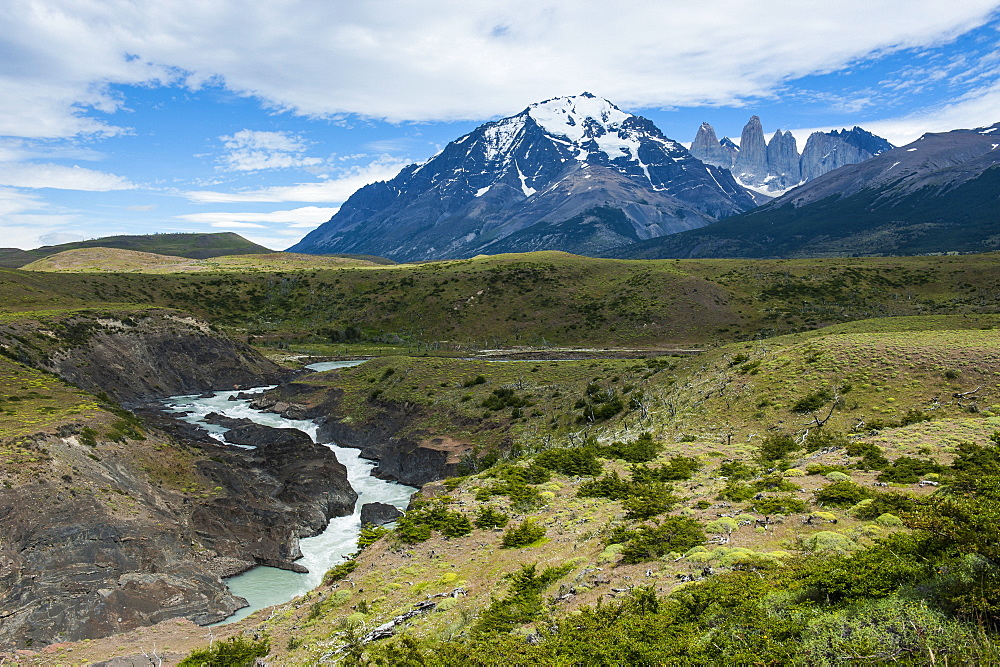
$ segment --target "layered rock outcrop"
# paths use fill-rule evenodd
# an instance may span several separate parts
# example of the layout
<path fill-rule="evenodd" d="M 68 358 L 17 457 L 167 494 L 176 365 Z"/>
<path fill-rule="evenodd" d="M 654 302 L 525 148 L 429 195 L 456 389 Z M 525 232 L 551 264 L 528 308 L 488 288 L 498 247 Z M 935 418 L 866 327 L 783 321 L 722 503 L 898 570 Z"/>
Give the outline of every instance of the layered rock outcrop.
<path fill-rule="evenodd" d="M 262 443 L 255 451 L 222 446 L 164 415 L 146 414 L 146 423 L 165 427 L 146 430 L 146 440 L 97 441 L 91 444 L 72 431 L 37 437 L 33 444 L 46 464 L 29 477 L 5 476 L 0 502 L 0 646 L 27 646 L 105 636 L 181 615 L 202 624 L 219 621 L 247 603 L 230 593 L 221 579 L 261 564 L 303 571 L 293 560 L 301 556 L 298 539 L 321 531 L 331 517 L 352 513 L 356 496 L 347 481 L 345 469 L 328 448 L 316 445 L 304 434 L 247 433 L 246 440 Z"/>
<path fill-rule="evenodd" d="M 30 366 L 50 372 L 88 391 L 106 394 L 122 404 L 132 405 L 167 396 L 275 383 L 289 372 L 258 354 L 247 345 L 237 342 L 185 313 L 166 309 L 148 309 L 127 311 L 88 311 L 31 318 L 0 324 L 0 346 L 7 355 Z"/>

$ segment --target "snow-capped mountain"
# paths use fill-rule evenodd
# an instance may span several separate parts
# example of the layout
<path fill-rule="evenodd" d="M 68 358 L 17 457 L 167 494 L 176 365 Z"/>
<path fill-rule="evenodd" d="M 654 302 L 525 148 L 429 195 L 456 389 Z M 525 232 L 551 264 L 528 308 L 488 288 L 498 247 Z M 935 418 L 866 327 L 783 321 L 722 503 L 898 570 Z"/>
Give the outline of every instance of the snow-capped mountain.
<path fill-rule="evenodd" d="M 753 207 L 755 203 L 726 170 L 698 161 L 680 144 L 664 136 L 648 119 L 625 112 L 606 100 L 587 93 L 535 103 L 517 115 L 487 123 L 451 143 L 425 164 L 408 166 L 390 181 L 371 184 L 356 191 L 333 217 L 288 250 L 296 252 L 377 254 L 401 261 L 470 257 L 476 254 L 551 249 L 589 253 L 694 228 Z"/>

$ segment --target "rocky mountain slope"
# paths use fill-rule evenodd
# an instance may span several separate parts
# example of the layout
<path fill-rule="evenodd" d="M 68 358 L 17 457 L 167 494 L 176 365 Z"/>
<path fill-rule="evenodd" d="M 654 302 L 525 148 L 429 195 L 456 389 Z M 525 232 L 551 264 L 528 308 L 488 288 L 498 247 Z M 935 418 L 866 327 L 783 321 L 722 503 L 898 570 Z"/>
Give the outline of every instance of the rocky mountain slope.
<path fill-rule="evenodd" d="M 730 170 L 741 184 L 762 193 L 777 196 L 796 186 L 842 166 L 862 162 L 893 148 L 889 142 L 859 127 L 828 132 L 815 132 L 810 135 L 800 156 L 794 135 L 788 131 L 777 130 L 769 141 L 766 140 L 760 118 L 754 114 L 743 129 L 740 145 L 736 146 L 727 136 L 718 141 L 714 128 L 706 122 L 701 125 L 691 146 L 691 154 L 704 162 Z"/>
<path fill-rule="evenodd" d="M 407 167 L 392 180 L 368 185 L 352 195 L 335 216 L 288 250 L 307 253 L 371 253 L 402 261 L 454 258 L 513 251 L 555 249 L 571 252 L 591 252 L 693 228 L 754 207 L 753 200 L 726 171 L 700 162 L 678 143 L 667 138 L 648 120 L 622 111 L 608 101 L 586 93 L 534 104 L 515 116 L 488 123 L 453 142 L 427 163 Z"/>
<path fill-rule="evenodd" d="M 1000 248 L 996 235 L 1000 208 L 1000 126 L 927 134 L 911 144 L 823 175 L 756 210 L 689 233 L 643 243 L 608 253 L 618 257 L 639 258 L 674 257 L 816 257 L 820 256 L 980 252 Z"/>

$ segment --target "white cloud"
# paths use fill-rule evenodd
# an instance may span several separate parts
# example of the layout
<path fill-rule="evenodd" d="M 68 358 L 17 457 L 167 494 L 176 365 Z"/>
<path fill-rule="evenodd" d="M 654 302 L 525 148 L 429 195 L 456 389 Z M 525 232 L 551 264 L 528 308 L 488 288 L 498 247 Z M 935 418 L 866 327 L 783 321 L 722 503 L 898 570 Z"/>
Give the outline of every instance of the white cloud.
<path fill-rule="evenodd" d="M 301 138 L 285 132 L 255 131 L 245 129 L 228 136 L 220 137 L 227 151 L 220 159 L 223 169 L 231 171 L 241 171 L 245 172 L 296 167 L 310 167 L 322 164 L 323 159 L 304 156 L 307 146 Z"/>
<path fill-rule="evenodd" d="M 203 203 L 287 202 L 341 203 L 357 190 L 365 185 L 382 180 L 388 180 L 395 176 L 406 163 L 383 158 L 368 165 L 353 168 L 346 171 L 341 177 L 310 183 L 304 183 L 288 186 L 277 186 L 254 190 L 231 193 L 215 191 L 187 191 L 184 195 L 194 202 Z"/>
<path fill-rule="evenodd" d="M 293 227 L 314 226 L 326 221 L 340 209 L 336 208 L 309 206 L 288 210 L 282 210 L 263 213 L 255 212 L 210 212 L 180 215 L 179 218 L 191 222 L 199 222 L 217 225 L 239 221 L 243 223 L 287 223 Z"/>
<path fill-rule="evenodd" d="M 259 229 L 265 229 L 268 227 L 260 224 L 229 221 L 210 222 L 210 227 L 221 228 L 236 228 Z"/>
<path fill-rule="evenodd" d="M 0 163 L 0 185 L 37 189 L 44 188 L 90 191 L 132 190 L 135 186 L 121 176 L 75 166 L 71 167 L 48 163 L 9 163 Z"/>
<path fill-rule="evenodd" d="M 996 0 L 885 0 L 841 0 L 835 7 L 797 0 L 769 0 L 762 18 L 760 4 L 735 0 L 609 4 L 598 0 L 512 0 L 469 3 L 464 0 L 353 2 L 194 0 L 103 1 L 49 0 L 41 5 L 24 0 L 9 0 L 0 19 L 0 57 L 6 66 L 0 78 L 0 134 L 30 137 L 56 137 L 121 131 L 108 120 L 81 114 L 89 109 L 112 114 L 125 104 L 109 90 L 108 83 L 221 82 L 238 94 L 256 97 L 272 110 L 327 117 L 352 113 L 393 120 L 477 119 L 513 112 L 541 98 L 590 90 L 629 108 L 735 104 L 776 94 L 784 83 L 807 74 L 837 71 L 874 54 L 943 42 L 983 22 L 997 6 Z M 268 159 L 236 162 L 250 170 L 273 164 Z"/>
<path fill-rule="evenodd" d="M 71 232 L 51 232 L 38 236 L 38 241 L 45 245 L 56 245 L 85 240 L 85 238 L 82 234 Z"/>

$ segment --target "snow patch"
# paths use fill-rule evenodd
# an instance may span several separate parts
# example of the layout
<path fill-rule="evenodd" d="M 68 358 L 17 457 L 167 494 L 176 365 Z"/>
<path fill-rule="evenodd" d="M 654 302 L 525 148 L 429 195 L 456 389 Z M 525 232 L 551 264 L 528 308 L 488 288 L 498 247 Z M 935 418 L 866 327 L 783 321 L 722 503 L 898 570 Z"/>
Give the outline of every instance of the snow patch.
<path fill-rule="evenodd" d="M 487 186 L 483 188 L 478 189 L 474 196 L 478 198 L 482 196 L 491 189 L 492 185 L 492 184 L 489 186 Z"/>
<path fill-rule="evenodd" d="M 535 189 L 528 186 L 526 182 L 526 178 L 515 161 L 515 167 L 516 167 L 518 176 L 521 182 L 521 187 L 523 194 L 524 192 L 525 197 L 529 197 L 537 191 Z"/>
<path fill-rule="evenodd" d="M 983 130 L 978 133 L 982 134 L 987 134 L 993 132 L 997 130 L 997 127 L 991 127 L 991 128 Z"/>
<path fill-rule="evenodd" d="M 918 150 L 917 148 L 911 148 L 906 150 L 908 151 L 906 152 L 914 152 Z"/>

